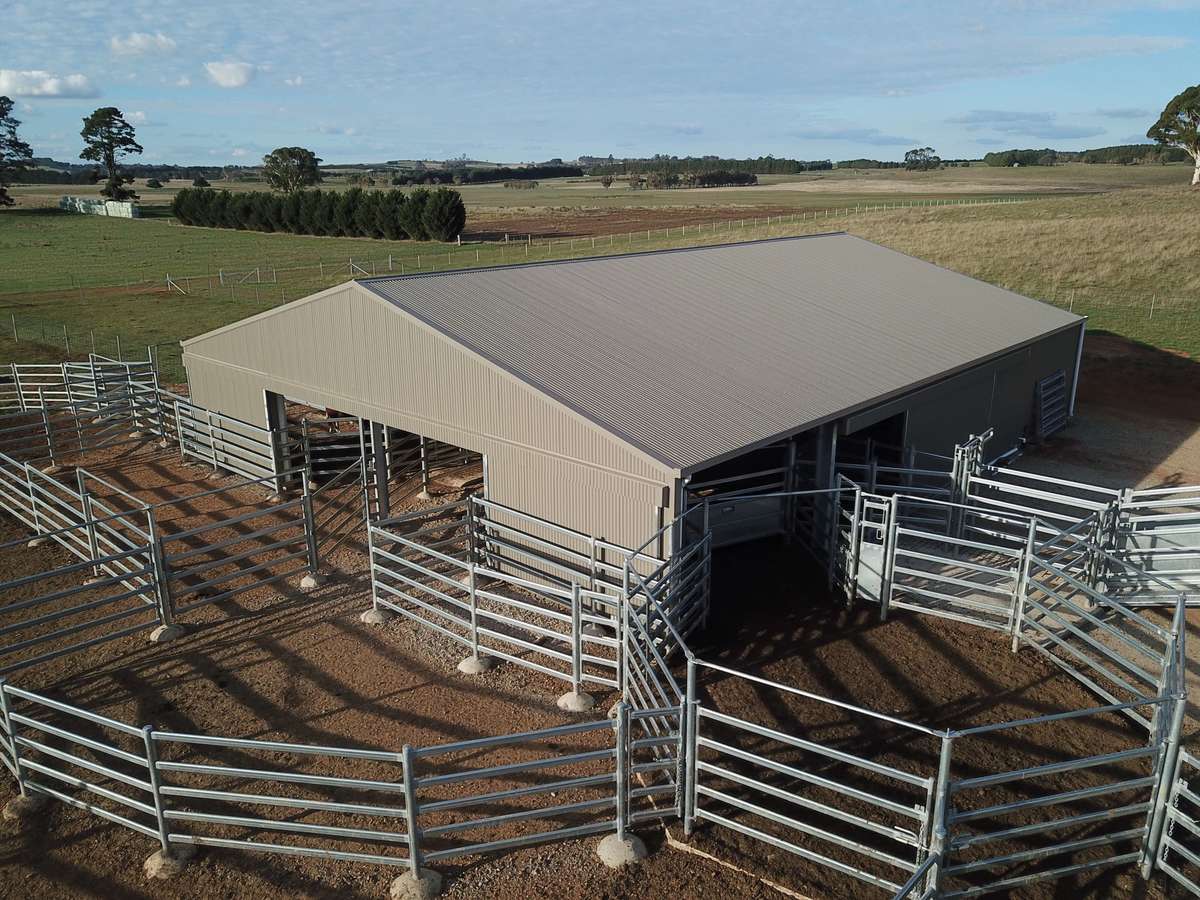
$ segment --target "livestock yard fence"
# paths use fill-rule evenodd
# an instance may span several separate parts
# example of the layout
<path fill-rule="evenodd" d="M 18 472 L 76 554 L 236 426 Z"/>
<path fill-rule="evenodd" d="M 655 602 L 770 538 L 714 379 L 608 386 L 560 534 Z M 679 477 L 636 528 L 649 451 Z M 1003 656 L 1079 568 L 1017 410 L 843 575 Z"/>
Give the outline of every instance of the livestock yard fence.
<path fill-rule="evenodd" d="M 832 874 L 900 898 L 969 897 L 1122 865 L 1164 875 L 1200 895 L 1200 794 L 1192 789 L 1200 763 L 1181 746 L 1186 699 L 1184 614 L 1200 574 L 1200 491 L 1194 488 L 1111 490 L 986 464 L 983 435 L 942 456 L 901 448 L 848 446 L 831 467 L 832 487 L 813 487 L 818 467 L 794 446 L 779 446 L 777 466 L 689 485 L 685 509 L 637 548 L 626 548 L 478 496 L 395 515 L 379 492 L 392 463 L 368 451 L 362 422 L 266 429 L 207 410 L 159 388 L 152 365 L 91 357 L 86 364 L 10 369 L 0 426 L 0 507 L 35 536 L 66 548 L 74 562 L 5 582 L 0 671 L 8 675 L 152 628 L 160 635 L 199 606 L 301 573 L 315 575 L 321 550 L 351 531 L 364 533 L 373 595 L 367 621 L 395 614 L 461 647 L 467 673 L 503 660 L 564 683 L 563 710 L 593 709 L 592 691 L 616 695 L 611 717 L 431 746 L 379 749 L 184 733 L 105 716 L 9 681 L 0 684 L 0 759 L 29 803 L 49 797 L 151 838 L 168 855 L 185 845 L 339 859 L 401 867 L 422 879 L 425 865 L 532 844 L 627 831 L 652 820 L 736 834 L 744 848 L 784 851 Z M 806 555 L 846 605 L 953 619 L 1046 659 L 1097 696 L 1096 705 L 967 728 L 931 727 L 698 657 L 690 643 L 710 615 L 715 550 L 762 537 L 783 541 Z M 65 460 L 150 435 L 189 460 L 239 477 L 232 490 L 286 493 L 211 524 L 171 532 L 163 508 L 78 465 L 70 482 L 54 474 Z M 1066 722 L 1102 729 L 1120 745 L 1104 751 L 1056 744 L 1052 758 L 1030 761 L 1024 749 Z M 808 728 L 721 700 L 715 685 L 764 697 L 770 710 L 802 705 L 838 727 Z M 467 456 L 393 435 L 396 465 L 417 478 L 431 455 L 451 464 Z"/>

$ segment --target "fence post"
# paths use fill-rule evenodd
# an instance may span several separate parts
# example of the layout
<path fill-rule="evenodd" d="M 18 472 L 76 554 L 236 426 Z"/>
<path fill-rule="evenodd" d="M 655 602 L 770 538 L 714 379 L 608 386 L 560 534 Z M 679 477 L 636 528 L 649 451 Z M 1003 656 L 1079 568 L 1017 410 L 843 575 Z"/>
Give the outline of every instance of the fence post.
<path fill-rule="evenodd" d="M 696 675 L 697 667 L 694 659 L 688 658 L 684 704 L 685 715 L 681 720 L 680 726 L 682 739 L 680 755 L 683 762 L 680 782 L 682 793 L 680 808 L 680 817 L 683 823 L 685 839 L 691 836 L 694 826 L 696 787 L 695 783 L 696 773 L 697 733 L 698 703 L 696 696 Z"/>
<path fill-rule="evenodd" d="M 409 868 L 413 878 L 419 879 L 422 859 L 421 855 L 418 824 L 418 808 L 413 771 L 413 754 L 410 746 L 406 743 L 402 748 L 401 757 L 403 788 L 405 803 L 405 816 L 408 833 L 409 861 Z"/>
<path fill-rule="evenodd" d="M 1030 568 L 1035 549 L 1037 532 L 1037 518 L 1032 518 L 1029 526 L 1026 543 L 1022 556 L 1018 576 L 1014 590 L 1013 607 L 1010 616 L 1011 649 L 1014 654 L 1018 651 L 1023 623 L 1024 602 L 1028 584 Z"/>
<path fill-rule="evenodd" d="M 180 399 L 174 401 L 176 435 L 179 443 L 181 461 L 186 461 L 186 455 L 184 441 L 183 421 L 180 414 Z"/>
<path fill-rule="evenodd" d="M 50 461 L 52 467 L 56 465 L 54 449 L 53 428 L 44 399 L 44 390 L 39 385 L 37 395 L 44 427 L 46 434 L 47 449 Z"/>
<path fill-rule="evenodd" d="M 215 472 L 218 471 L 216 446 L 215 441 L 215 429 L 213 423 L 213 415 L 212 410 L 206 409 L 205 411 L 211 457 L 211 463 Z"/>
<path fill-rule="evenodd" d="M 615 726 L 616 734 L 616 836 L 619 841 L 625 841 L 628 818 L 628 735 L 629 705 L 623 700 L 618 703 Z"/>
<path fill-rule="evenodd" d="M 1173 695 L 1170 724 L 1161 752 L 1161 767 L 1158 772 L 1158 782 L 1155 786 L 1145 839 L 1142 850 L 1141 868 L 1143 879 L 1150 879 L 1159 853 L 1168 805 L 1178 773 L 1182 725 L 1186 704 L 1186 693 Z"/>
<path fill-rule="evenodd" d="M 582 694 L 582 619 L 581 588 L 577 583 L 573 583 L 571 601 L 571 620 L 572 692 L 577 696 Z"/>
<path fill-rule="evenodd" d="M 152 639 L 163 642 L 177 636 L 179 632 L 174 622 L 171 594 L 166 560 L 161 537 L 159 533 L 156 518 L 152 508 L 148 508 L 146 512 L 150 542 L 152 570 L 160 625 L 155 631 L 157 638 L 152 635 Z"/>
<path fill-rule="evenodd" d="M 90 558 L 94 560 L 100 557 L 95 519 L 92 507 L 92 498 L 85 486 L 85 476 L 83 468 L 76 471 L 78 489 L 80 496 L 84 523 L 86 527 Z M 100 566 L 93 566 L 93 576 L 100 577 Z"/>
<path fill-rule="evenodd" d="M 303 477 L 302 482 L 302 503 L 305 535 L 309 560 L 309 571 L 311 576 L 315 578 L 318 574 L 319 564 L 319 550 L 315 528 L 314 511 L 312 497 L 312 490 L 308 477 Z"/>
<path fill-rule="evenodd" d="M 14 775 L 17 781 L 19 794 L 22 798 L 28 796 L 25 780 L 21 772 L 20 755 L 19 747 L 17 742 L 16 727 L 11 718 L 11 705 L 4 678 L 0 677 L 0 715 L 3 719 L 4 726 L 8 736 L 9 751 L 15 771 Z"/>
<path fill-rule="evenodd" d="M 887 501 L 887 526 L 885 532 L 885 541 L 882 556 L 880 595 L 880 603 L 881 621 L 885 621 L 889 610 L 892 595 L 898 524 L 898 498 L 894 495 Z"/>
<path fill-rule="evenodd" d="M 170 852 L 169 832 L 165 812 L 165 807 L 161 789 L 161 781 L 157 766 L 158 759 L 156 746 L 153 736 L 153 726 L 145 725 L 142 730 L 147 762 L 149 779 L 162 855 L 167 857 Z"/>
<path fill-rule="evenodd" d="M 27 463 L 23 463 L 22 467 L 25 477 L 27 492 L 29 497 L 30 511 L 34 521 L 33 524 L 35 534 L 42 535 L 42 529 L 39 515 L 38 515 L 36 495 L 33 484 L 33 480 L 30 474 L 31 466 Z"/>
<path fill-rule="evenodd" d="M 943 870 L 946 863 L 945 856 L 948 843 L 948 830 L 947 825 L 953 737 L 946 733 L 942 738 L 933 814 L 933 825 L 930 855 L 936 857 L 936 861 L 930 869 L 926 878 L 925 891 L 936 897 L 940 891 Z"/>

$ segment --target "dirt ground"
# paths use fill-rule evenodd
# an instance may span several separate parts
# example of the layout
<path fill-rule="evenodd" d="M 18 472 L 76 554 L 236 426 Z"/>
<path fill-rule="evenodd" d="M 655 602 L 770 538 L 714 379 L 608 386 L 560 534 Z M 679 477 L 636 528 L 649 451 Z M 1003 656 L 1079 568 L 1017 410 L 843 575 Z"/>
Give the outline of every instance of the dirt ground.
<path fill-rule="evenodd" d="M 371 630 L 357 620 L 369 603 L 369 582 L 360 548 L 346 544 L 331 562 L 334 577 L 315 592 L 302 594 L 290 581 L 199 609 L 181 641 L 156 647 L 137 635 L 23 674 L 17 682 L 128 721 L 184 731 L 396 750 L 405 743 L 417 746 L 549 726 L 569 721 L 553 704 L 565 684 L 511 665 L 475 680 L 454 671 L 462 650 L 401 619 Z M 1012 655 L 1003 639 L 936 620 L 899 615 L 885 626 L 865 614 L 847 616 L 792 580 L 714 599 L 718 609 L 738 609 L 737 621 L 714 615 L 704 656 L 885 712 L 938 726 L 961 726 L 1095 704 L 1090 695 L 1035 656 Z M 56 803 L 30 832 L 0 823 L 0 897 L 117 897 L 384 897 L 393 871 L 363 864 L 219 851 L 202 851 L 186 876 L 171 882 L 145 882 L 140 863 L 154 848 L 154 841 Z M 1086 355 L 1078 420 L 1063 437 L 1025 456 L 1020 465 L 1067 475 L 1099 470 L 1114 484 L 1200 482 L 1193 362 L 1094 337 Z M 696 855 L 665 846 L 660 829 L 642 831 L 655 853 L 636 870 L 614 874 L 594 858 L 594 838 L 444 865 L 448 896 L 619 897 L 715 896 L 741 898 L 780 896 L 764 883 Z M 757 715 L 887 755 L 899 766 L 926 768 L 931 757 L 885 730 L 859 734 L 796 703 L 767 701 L 733 680 L 711 678 L 702 683 L 706 698 L 741 715 Z M 875 896 L 875 892 L 728 831 L 704 825 L 692 842 L 695 848 L 814 897 Z M 1050 752 L 1097 752 L 1130 739 L 1124 722 L 1104 721 L 1041 733 L 1026 742 L 1009 767 Z M 1159 883 L 1146 886 L 1129 869 L 1082 878 L 1015 894 L 1022 897 L 1165 896 Z M 67 562 L 66 552 L 50 546 L 2 554 L 0 576 L 8 578 Z M 158 457 L 159 482 L 146 471 L 139 482 L 163 492 L 171 482 L 207 483 L 204 472 Z M 966 765 L 994 765 L 997 746 L 981 746 L 964 757 Z M 3 780 L 0 802 L 12 796 L 12 784 Z M 6 522 L 0 540 L 21 534 Z"/>

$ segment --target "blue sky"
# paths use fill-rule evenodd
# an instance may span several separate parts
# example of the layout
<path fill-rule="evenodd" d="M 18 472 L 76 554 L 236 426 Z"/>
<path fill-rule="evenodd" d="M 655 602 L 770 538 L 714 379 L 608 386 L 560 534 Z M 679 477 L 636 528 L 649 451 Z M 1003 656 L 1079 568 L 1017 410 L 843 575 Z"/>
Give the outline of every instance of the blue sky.
<path fill-rule="evenodd" d="M 0 41 L 0 93 L 12 96 L 35 154 L 75 160 L 81 118 L 97 106 L 117 105 L 136 124 L 147 162 L 252 163 L 277 145 L 306 145 L 330 163 L 467 156 L 511 162 L 592 154 L 708 153 L 809 158 L 900 157 L 911 146 L 930 145 L 949 158 L 1016 146 L 1073 149 L 1139 140 L 1169 97 L 1200 80 L 1200 1 L 1040 0 L 803 3 L 766 0 L 668 2 L 611 0 L 499 0 L 451 3 L 348 0 L 344 3 L 129 0 L 125 2 L 10 0 Z"/>

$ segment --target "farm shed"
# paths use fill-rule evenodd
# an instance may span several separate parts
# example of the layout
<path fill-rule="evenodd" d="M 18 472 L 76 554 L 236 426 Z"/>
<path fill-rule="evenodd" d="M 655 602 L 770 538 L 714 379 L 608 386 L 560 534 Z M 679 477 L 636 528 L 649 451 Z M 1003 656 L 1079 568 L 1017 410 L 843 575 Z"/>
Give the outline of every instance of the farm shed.
<path fill-rule="evenodd" d="M 689 480 L 761 467 L 763 449 L 793 446 L 792 454 L 811 459 L 817 486 L 829 482 L 840 442 L 861 438 L 944 453 L 970 433 L 995 428 L 991 456 L 1064 421 L 1074 396 L 1085 321 L 1078 316 L 842 233 L 737 244 L 352 281 L 183 342 L 184 360 L 195 402 L 254 423 L 277 425 L 284 398 L 349 414 L 483 455 L 488 498 L 625 546 L 636 546 L 680 510 Z"/>

